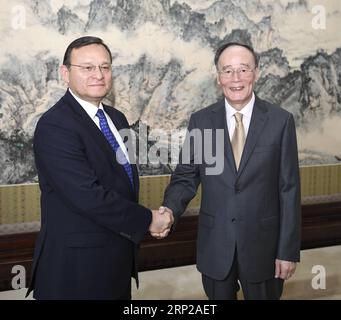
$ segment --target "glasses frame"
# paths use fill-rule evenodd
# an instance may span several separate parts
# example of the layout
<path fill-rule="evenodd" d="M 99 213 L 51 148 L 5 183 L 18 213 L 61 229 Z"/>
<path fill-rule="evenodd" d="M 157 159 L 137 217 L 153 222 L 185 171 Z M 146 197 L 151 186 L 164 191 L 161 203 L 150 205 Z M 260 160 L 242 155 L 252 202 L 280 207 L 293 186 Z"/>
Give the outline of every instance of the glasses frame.
<path fill-rule="evenodd" d="M 232 79 L 235 74 L 238 74 L 240 78 L 245 79 L 249 78 L 253 72 L 257 69 L 257 67 L 249 68 L 245 67 L 242 67 L 238 68 L 227 68 L 224 70 L 219 70 L 217 71 L 219 75 L 225 78 Z M 229 71 L 233 71 L 229 74 L 227 72 Z"/>
<path fill-rule="evenodd" d="M 108 70 L 104 69 L 103 68 L 107 67 L 107 65 L 102 66 L 100 65 L 94 66 L 96 65 L 83 65 L 71 64 L 66 65 L 69 67 L 71 67 L 71 66 L 80 68 L 82 72 L 89 74 L 91 74 L 95 72 L 98 67 L 100 71 L 103 74 L 107 74 L 112 71 L 112 66 L 113 65 L 109 64 L 108 65 Z"/>

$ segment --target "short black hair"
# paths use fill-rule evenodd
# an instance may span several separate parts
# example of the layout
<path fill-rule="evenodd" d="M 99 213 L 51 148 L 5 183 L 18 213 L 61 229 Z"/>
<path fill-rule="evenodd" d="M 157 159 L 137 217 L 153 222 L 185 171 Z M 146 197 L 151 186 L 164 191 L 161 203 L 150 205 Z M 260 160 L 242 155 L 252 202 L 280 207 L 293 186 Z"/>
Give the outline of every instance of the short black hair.
<path fill-rule="evenodd" d="M 97 37 L 89 36 L 86 36 L 79 38 L 70 43 L 65 52 L 63 61 L 63 65 L 69 66 L 71 63 L 71 53 L 73 49 L 82 47 L 94 44 L 98 44 L 103 46 L 107 51 L 109 54 L 110 58 L 110 62 L 112 62 L 112 56 L 111 52 L 109 48 L 103 41 L 103 40 Z"/>
<path fill-rule="evenodd" d="M 214 61 L 216 67 L 217 67 L 219 58 L 225 49 L 226 49 L 232 46 L 240 46 L 245 48 L 251 52 L 254 58 L 255 62 L 255 66 L 258 67 L 258 65 L 259 59 L 257 54 L 252 47 L 246 44 L 237 42 L 229 42 L 221 45 L 217 50 L 215 54 Z"/>

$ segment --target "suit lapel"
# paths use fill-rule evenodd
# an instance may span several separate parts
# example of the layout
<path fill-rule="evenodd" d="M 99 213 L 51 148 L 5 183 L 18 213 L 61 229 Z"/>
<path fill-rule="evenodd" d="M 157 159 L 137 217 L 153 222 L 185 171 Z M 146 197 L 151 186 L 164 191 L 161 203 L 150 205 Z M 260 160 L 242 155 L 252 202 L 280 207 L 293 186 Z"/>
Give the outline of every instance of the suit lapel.
<path fill-rule="evenodd" d="M 68 90 L 67 91 L 63 98 L 66 102 L 73 110 L 79 117 L 78 120 L 86 127 L 89 132 L 89 135 L 95 139 L 96 143 L 102 150 L 110 164 L 114 165 L 115 170 L 121 171 L 122 174 L 125 178 L 126 183 L 130 185 L 130 181 L 128 176 L 123 166 L 117 162 L 116 157 L 112 148 L 101 131 L 96 125 L 83 108 L 79 104 L 74 98 Z M 105 107 L 105 110 L 109 115 L 117 129 L 118 130 L 122 129 L 124 126 L 116 120 L 110 107 Z M 137 172 L 136 167 L 134 170 L 134 165 L 132 165 L 134 175 L 135 197 L 138 190 L 138 185 Z"/>
<path fill-rule="evenodd" d="M 86 112 L 81 106 L 74 98 L 68 90 L 63 98 L 66 102 L 72 108 L 74 112 L 78 117 L 78 121 L 86 127 L 89 135 L 95 139 L 96 143 L 104 152 L 104 153 L 111 164 L 113 159 L 114 155 L 112 148 L 101 131 L 96 125 Z"/>
<path fill-rule="evenodd" d="M 259 136 L 263 129 L 266 123 L 268 117 L 267 114 L 267 108 L 262 105 L 260 99 L 256 97 L 256 98 L 251 118 L 250 125 L 247 136 L 242 156 L 238 172 L 238 176 L 240 176 L 248 161 L 258 140 Z"/>
<path fill-rule="evenodd" d="M 126 124 L 119 121 L 118 117 L 115 117 L 113 108 L 104 105 L 105 112 L 109 115 L 119 133 L 121 134 L 120 131 L 122 129 L 128 129 L 130 128 L 125 125 Z M 135 162 L 131 164 L 133 175 L 134 189 L 136 198 L 137 198 L 139 189 L 139 179 L 137 167 L 135 163 L 136 162 L 132 161 L 136 159 L 130 159 L 130 161 Z M 127 182 L 130 184 L 130 181 L 128 176 L 123 166 L 119 164 L 115 161 L 120 168 L 124 171 Z M 125 137 L 121 135 L 123 142 L 125 142 Z M 131 137 L 129 137 L 128 141 L 132 141 Z M 132 143 L 129 147 L 129 149 L 133 147 Z M 133 154 L 135 155 L 134 151 L 133 149 Z"/>
<path fill-rule="evenodd" d="M 223 99 L 217 103 L 217 107 L 212 110 L 212 115 L 211 119 L 213 123 L 213 129 L 223 129 L 224 131 L 224 152 L 225 158 L 227 161 L 233 173 L 234 171 L 235 173 L 236 169 L 233 154 L 231 143 L 229 137 L 227 125 L 226 115 L 225 104 L 225 100 Z"/>

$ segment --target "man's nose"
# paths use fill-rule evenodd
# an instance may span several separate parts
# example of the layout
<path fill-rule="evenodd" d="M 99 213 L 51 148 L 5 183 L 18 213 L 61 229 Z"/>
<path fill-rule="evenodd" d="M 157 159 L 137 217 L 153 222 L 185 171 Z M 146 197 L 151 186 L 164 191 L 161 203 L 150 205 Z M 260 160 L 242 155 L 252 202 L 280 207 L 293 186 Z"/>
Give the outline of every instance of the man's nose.
<path fill-rule="evenodd" d="M 234 70 L 232 76 L 232 80 L 237 80 L 238 82 L 241 78 L 240 73 L 238 70 Z"/>
<path fill-rule="evenodd" d="M 94 71 L 94 75 L 97 79 L 101 79 L 105 76 L 103 76 L 103 71 L 102 71 L 100 66 L 97 66 Z"/>

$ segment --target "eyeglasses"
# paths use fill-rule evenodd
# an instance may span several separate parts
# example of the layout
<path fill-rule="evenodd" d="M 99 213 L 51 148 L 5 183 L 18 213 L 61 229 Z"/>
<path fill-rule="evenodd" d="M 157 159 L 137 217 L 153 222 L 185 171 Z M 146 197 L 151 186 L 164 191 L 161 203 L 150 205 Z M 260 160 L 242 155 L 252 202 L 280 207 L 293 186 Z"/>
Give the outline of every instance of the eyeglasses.
<path fill-rule="evenodd" d="M 112 66 L 108 64 L 96 66 L 94 65 L 82 65 L 70 64 L 67 66 L 71 66 L 80 68 L 82 72 L 87 74 L 91 74 L 95 72 L 97 67 L 98 67 L 100 71 L 104 74 L 111 72 L 111 68 Z"/>
<path fill-rule="evenodd" d="M 253 72 L 256 69 L 254 68 L 240 68 L 236 69 L 229 68 L 218 71 L 218 72 L 222 77 L 227 78 L 229 79 L 233 77 L 235 73 L 238 74 L 241 79 L 243 79 L 251 77 Z"/>

